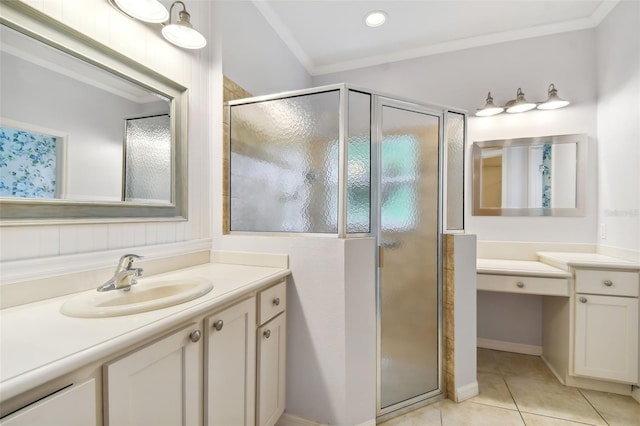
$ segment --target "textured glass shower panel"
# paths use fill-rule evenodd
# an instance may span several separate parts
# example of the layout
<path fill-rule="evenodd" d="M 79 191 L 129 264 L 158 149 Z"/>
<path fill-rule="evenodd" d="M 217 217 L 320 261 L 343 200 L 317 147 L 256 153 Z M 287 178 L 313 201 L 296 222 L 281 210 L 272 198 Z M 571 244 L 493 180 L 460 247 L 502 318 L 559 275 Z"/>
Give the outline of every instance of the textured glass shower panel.
<path fill-rule="evenodd" d="M 447 131 L 446 150 L 447 157 L 446 168 L 446 193 L 447 197 L 446 204 L 447 205 L 446 226 L 448 230 L 464 230 L 464 163 L 465 131 L 465 115 L 458 113 L 448 112 L 446 126 Z"/>
<path fill-rule="evenodd" d="M 130 201 L 167 204 L 171 202 L 172 174 L 171 164 L 172 150 L 169 114 L 155 116 L 127 119 L 125 126 L 125 200 Z"/>
<path fill-rule="evenodd" d="M 347 219 L 347 233 L 370 233 L 371 167 L 371 95 L 355 91 L 349 90 L 349 118 L 347 146 Z"/>
<path fill-rule="evenodd" d="M 337 151 L 339 136 L 339 90 L 231 106 L 230 129 L 230 230 L 235 231 L 308 233 L 337 233 L 338 156 Z"/>
<path fill-rule="evenodd" d="M 439 117 L 419 112 L 382 106 L 382 131 L 380 183 L 381 187 L 380 245 L 383 251 L 383 264 L 380 270 L 380 409 L 390 407 L 437 390 L 439 386 L 438 335 L 438 155 Z"/>

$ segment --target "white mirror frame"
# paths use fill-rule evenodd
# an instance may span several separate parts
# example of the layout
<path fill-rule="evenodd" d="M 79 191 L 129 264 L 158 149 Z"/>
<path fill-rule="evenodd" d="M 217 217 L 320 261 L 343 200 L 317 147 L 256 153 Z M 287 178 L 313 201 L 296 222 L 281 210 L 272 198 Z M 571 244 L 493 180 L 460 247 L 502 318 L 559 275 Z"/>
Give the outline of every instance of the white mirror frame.
<path fill-rule="evenodd" d="M 124 202 L 103 202 L 58 200 L 20 199 L 4 198 L 0 199 L 0 226 L 75 223 L 163 221 L 179 221 L 187 219 L 187 198 L 188 194 L 187 177 L 187 151 L 188 147 L 187 128 L 188 100 L 186 88 L 162 75 L 130 59 L 116 51 L 65 25 L 21 2 L 13 0 L 3 0 L 0 6 L 0 23 L 64 52 L 141 86 L 170 100 L 171 134 L 173 143 L 172 154 L 172 176 L 171 203 L 160 205 Z"/>
<path fill-rule="evenodd" d="M 474 142 L 472 147 L 473 167 L 473 190 L 472 194 L 473 216 L 584 216 L 586 211 L 586 175 L 588 154 L 587 149 L 587 134 L 567 134 L 538 137 L 497 140 L 479 141 Z M 576 143 L 576 208 L 487 208 L 480 205 L 482 149 L 540 145 L 546 143 L 557 144 Z"/>

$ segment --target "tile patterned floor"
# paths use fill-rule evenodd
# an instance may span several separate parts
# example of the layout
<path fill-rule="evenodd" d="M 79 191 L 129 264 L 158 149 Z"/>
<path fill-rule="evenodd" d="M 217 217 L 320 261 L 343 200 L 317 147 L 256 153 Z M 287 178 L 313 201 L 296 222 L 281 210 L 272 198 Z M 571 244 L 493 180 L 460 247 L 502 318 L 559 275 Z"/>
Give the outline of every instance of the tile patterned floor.
<path fill-rule="evenodd" d="M 459 404 L 446 400 L 430 405 L 384 422 L 382 426 L 576 426 L 583 425 L 606 426 L 640 426 L 640 404 L 629 397 L 562 386 L 548 369 L 540 357 L 483 349 L 478 349 L 478 380 L 480 392 L 478 396 Z"/>

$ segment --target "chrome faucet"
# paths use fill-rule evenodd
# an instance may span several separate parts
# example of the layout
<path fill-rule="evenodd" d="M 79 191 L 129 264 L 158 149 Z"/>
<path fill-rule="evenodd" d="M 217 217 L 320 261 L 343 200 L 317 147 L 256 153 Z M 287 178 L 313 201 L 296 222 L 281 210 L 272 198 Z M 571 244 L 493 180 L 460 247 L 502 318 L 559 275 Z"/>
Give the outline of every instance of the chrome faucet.
<path fill-rule="evenodd" d="M 125 291 L 129 291 L 132 285 L 138 284 L 136 278 L 142 276 L 143 270 L 142 268 L 133 268 L 133 262 L 137 259 L 141 259 L 144 257 L 134 254 L 125 254 L 120 259 L 117 267 L 112 278 L 97 288 L 97 291 L 102 292 L 121 289 Z"/>

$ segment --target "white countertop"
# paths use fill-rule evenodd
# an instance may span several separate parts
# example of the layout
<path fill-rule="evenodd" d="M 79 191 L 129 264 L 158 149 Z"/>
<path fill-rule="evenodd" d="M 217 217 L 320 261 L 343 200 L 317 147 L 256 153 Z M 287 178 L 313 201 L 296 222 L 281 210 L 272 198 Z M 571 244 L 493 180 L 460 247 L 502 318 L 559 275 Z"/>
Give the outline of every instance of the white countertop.
<path fill-rule="evenodd" d="M 596 253 L 551 252 L 536 252 L 541 261 L 557 267 L 568 270 L 571 267 L 598 268 L 633 270 L 640 270 L 640 264 Z"/>
<path fill-rule="evenodd" d="M 212 263 L 192 267 L 154 276 L 154 279 L 161 277 L 168 279 L 191 278 L 207 278 L 213 282 L 214 288 L 207 294 L 197 299 L 170 307 L 143 313 L 116 317 L 91 319 L 68 317 L 60 313 L 60 307 L 66 300 L 80 293 L 0 310 L 0 396 L 5 400 L 47 381 L 68 373 L 111 354 L 198 316 L 204 315 L 235 297 L 239 297 L 290 274 L 287 268 L 249 266 L 233 264 Z"/>
<path fill-rule="evenodd" d="M 484 274 L 507 275 L 515 275 L 541 277 L 564 278 L 571 278 L 571 273 L 538 261 L 511 260 L 503 259 L 485 259 L 479 258 L 477 261 L 477 273 Z"/>

